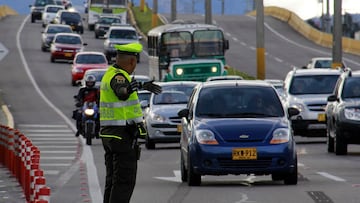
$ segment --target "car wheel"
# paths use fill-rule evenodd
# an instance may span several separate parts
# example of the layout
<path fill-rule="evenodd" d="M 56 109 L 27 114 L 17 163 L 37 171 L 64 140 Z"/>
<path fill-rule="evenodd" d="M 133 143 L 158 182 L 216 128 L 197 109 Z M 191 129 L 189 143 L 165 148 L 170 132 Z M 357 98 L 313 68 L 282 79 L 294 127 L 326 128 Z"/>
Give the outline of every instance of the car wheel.
<path fill-rule="evenodd" d="M 187 180 L 189 186 L 199 186 L 201 183 L 201 175 L 197 174 L 193 171 L 193 167 L 191 163 L 190 157 L 188 157 L 188 159 Z"/>
<path fill-rule="evenodd" d="M 335 138 L 331 137 L 330 132 L 329 126 L 328 125 L 326 132 L 327 136 L 326 134 L 327 138 L 327 151 L 330 152 L 334 152 L 334 139 Z"/>
<path fill-rule="evenodd" d="M 187 176 L 188 174 L 186 173 L 188 173 L 185 166 L 184 159 L 182 153 L 181 154 L 181 160 L 180 164 L 181 162 L 181 168 L 180 166 L 181 170 L 181 178 L 182 182 L 186 182 L 188 178 Z"/>
<path fill-rule="evenodd" d="M 41 49 L 44 53 L 45 52 L 47 51 L 46 47 L 42 46 Z"/>
<path fill-rule="evenodd" d="M 55 60 L 52 56 L 50 59 L 51 63 L 54 63 L 55 61 Z"/>
<path fill-rule="evenodd" d="M 98 39 L 99 37 L 100 36 L 95 33 L 95 38 Z"/>
<path fill-rule="evenodd" d="M 284 180 L 284 184 L 287 185 L 296 185 L 298 181 L 298 172 L 297 161 L 297 157 L 295 160 L 295 165 L 294 169 L 290 172 L 286 174 L 285 173 Z"/>
<path fill-rule="evenodd" d="M 155 143 L 151 140 L 150 140 L 149 136 L 146 136 L 145 148 L 146 147 L 148 149 L 155 149 Z"/>
<path fill-rule="evenodd" d="M 280 174 L 279 174 L 275 173 L 277 174 L 271 174 L 272 181 L 277 181 L 284 180 L 284 176 Z"/>
<path fill-rule="evenodd" d="M 72 86 L 77 86 L 76 81 L 72 80 L 71 82 Z"/>
<path fill-rule="evenodd" d="M 31 17 L 31 23 L 35 23 L 35 18 L 33 17 Z"/>
<path fill-rule="evenodd" d="M 334 141 L 335 154 L 338 155 L 346 155 L 347 153 L 347 145 L 345 141 L 344 137 L 340 129 L 336 128 L 336 133 Z"/>

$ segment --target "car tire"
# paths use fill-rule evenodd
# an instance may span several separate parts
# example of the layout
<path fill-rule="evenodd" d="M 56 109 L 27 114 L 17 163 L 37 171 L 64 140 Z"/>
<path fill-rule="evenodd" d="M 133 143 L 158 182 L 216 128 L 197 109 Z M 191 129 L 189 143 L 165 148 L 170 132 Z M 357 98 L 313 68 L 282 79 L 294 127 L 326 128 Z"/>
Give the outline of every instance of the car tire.
<path fill-rule="evenodd" d="M 329 126 L 328 126 L 326 131 L 327 141 L 327 151 L 330 153 L 334 152 L 334 139 L 335 138 L 331 137 L 330 132 Z"/>
<path fill-rule="evenodd" d="M 52 56 L 50 59 L 51 63 L 54 63 L 55 61 L 55 60 Z"/>
<path fill-rule="evenodd" d="M 95 33 L 95 38 L 98 39 L 99 37 L 99 35 Z"/>
<path fill-rule="evenodd" d="M 188 157 L 188 159 L 187 180 L 189 186 L 200 186 L 201 182 L 201 175 L 197 174 L 193 171 L 193 167 L 191 163 L 190 157 Z"/>
<path fill-rule="evenodd" d="M 71 82 L 72 86 L 77 86 L 76 81 L 72 80 Z"/>
<path fill-rule="evenodd" d="M 338 155 L 347 155 L 347 144 L 342 133 L 340 129 L 336 128 L 336 133 L 334 141 L 335 154 Z"/>
<path fill-rule="evenodd" d="M 42 52 L 46 52 L 47 51 L 46 47 L 42 46 L 41 48 Z"/>
<path fill-rule="evenodd" d="M 35 23 L 35 18 L 33 17 L 31 17 L 31 23 Z"/>
<path fill-rule="evenodd" d="M 295 160 L 295 165 L 294 169 L 290 172 L 286 174 L 285 173 L 284 180 L 284 184 L 287 185 L 296 185 L 298 181 L 298 173 L 297 158 Z"/>
<path fill-rule="evenodd" d="M 276 173 L 272 174 L 271 173 L 271 177 L 272 181 L 279 181 L 284 180 L 284 176 L 280 174 Z"/>
<path fill-rule="evenodd" d="M 155 142 L 152 141 L 149 137 L 150 136 L 146 136 L 145 148 L 146 147 L 148 149 L 155 149 Z"/>
<path fill-rule="evenodd" d="M 181 178 L 182 182 L 187 182 L 188 176 L 187 177 L 188 173 L 188 172 L 185 166 L 184 160 L 185 161 L 181 152 L 181 160 L 180 164 L 181 162 L 181 168 L 180 166 L 181 172 Z"/>

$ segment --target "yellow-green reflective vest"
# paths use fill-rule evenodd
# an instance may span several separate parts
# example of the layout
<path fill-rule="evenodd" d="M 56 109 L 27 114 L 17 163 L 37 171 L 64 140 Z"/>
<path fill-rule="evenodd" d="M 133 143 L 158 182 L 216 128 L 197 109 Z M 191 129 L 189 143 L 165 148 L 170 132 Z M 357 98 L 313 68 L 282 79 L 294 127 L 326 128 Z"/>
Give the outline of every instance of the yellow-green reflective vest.
<path fill-rule="evenodd" d="M 142 110 L 139 102 L 137 93 L 133 92 L 126 101 L 122 101 L 118 99 L 118 98 L 113 91 L 110 85 L 111 79 L 117 74 L 121 73 L 125 76 L 128 81 L 132 81 L 128 73 L 121 69 L 115 68 L 112 66 L 110 66 L 104 75 L 102 79 L 100 91 L 100 122 L 101 126 L 126 126 L 126 124 L 131 124 L 138 123 L 142 122 L 143 118 Z"/>

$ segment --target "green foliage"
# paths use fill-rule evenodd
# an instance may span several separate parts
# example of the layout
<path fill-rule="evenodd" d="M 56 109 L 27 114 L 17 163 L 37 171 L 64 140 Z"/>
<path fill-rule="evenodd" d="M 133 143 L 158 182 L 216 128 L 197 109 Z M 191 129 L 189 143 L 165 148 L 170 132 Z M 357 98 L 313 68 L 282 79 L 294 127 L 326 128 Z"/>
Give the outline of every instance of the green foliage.
<path fill-rule="evenodd" d="M 151 28 L 152 30 L 152 10 L 149 8 L 145 9 L 147 10 L 143 12 L 140 11 L 140 7 L 138 6 L 131 7 L 131 8 L 138 26 L 143 33 L 146 34 Z M 159 18 L 158 18 L 157 22 L 158 26 L 163 24 Z"/>
<path fill-rule="evenodd" d="M 245 79 L 249 80 L 253 80 L 256 79 L 256 78 L 247 74 L 243 72 L 241 72 L 231 67 L 228 67 L 227 72 L 228 70 L 228 75 L 238 75 L 244 78 Z"/>

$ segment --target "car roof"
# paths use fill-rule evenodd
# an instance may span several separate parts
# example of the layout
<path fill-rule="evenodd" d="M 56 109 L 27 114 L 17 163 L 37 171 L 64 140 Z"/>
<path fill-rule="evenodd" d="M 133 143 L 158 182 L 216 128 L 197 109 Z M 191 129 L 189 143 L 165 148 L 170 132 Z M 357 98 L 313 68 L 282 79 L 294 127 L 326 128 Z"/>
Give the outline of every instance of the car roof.
<path fill-rule="evenodd" d="M 334 75 L 339 75 L 343 72 L 341 70 L 337 69 L 323 69 L 318 68 L 314 69 L 297 69 L 292 71 L 293 74 L 297 76 L 302 75 Z"/>
<path fill-rule="evenodd" d="M 62 5 L 53 4 L 49 4 L 45 6 L 44 10 L 45 12 L 46 8 L 51 7 L 62 8 L 66 8 Z"/>
<path fill-rule="evenodd" d="M 171 81 L 167 82 L 159 82 L 158 84 L 162 86 L 166 86 L 177 85 L 196 85 L 201 83 L 202 82 L 194 81 Z"/>
<path fill-rule="evenodd" d="M 244 79 L 240 76 L 238 75 L 225 75 L 223 76 L 214 76 L 208 77 L 206 81 L 219 80 L 229 80 L 233 79 L 238 80 Z"/>
<path fill-rule="evenodd" d="M 105 56 L 106 55 L 102 52 L 96 51 L 80 51 L 82 52 L 78 52 L 76 55 L 88 54 L 101 55 Z"/>
<path fill-rule="evenodd" d="M 112 24 L 109 29 L 113 30 L 114 29 L 118 29 L 125 30 L 123 29 L 130 30 L 135 30 L 136 32 L 136 29 L 131 25 L 116 25 Z"/>
<path fill-rule="evenodd" d="M 82 38 L 80 34 L 74 33 L 57 33 L 56 32 L 55 37 L 59 35 L 63 35 L 72 36 L 76 36 Z"/>
<path fill-rule="evenodd" d="M 268 87 L 272 87 L 273 85 L 263 80 L 217 80 L 215 81 L 209 81 L 202 83 L 202 86 L 205 87 L 213 87 L 230 86 L 235 86 L 239 85 L 250 86 L 259 86 Z"/>
<path fill-rule="evenodd" d="M 70 27 L 71 29 L 71 26 L 67 24 L 48 24 L 47 27 Z"/>

